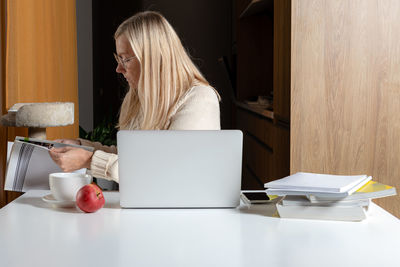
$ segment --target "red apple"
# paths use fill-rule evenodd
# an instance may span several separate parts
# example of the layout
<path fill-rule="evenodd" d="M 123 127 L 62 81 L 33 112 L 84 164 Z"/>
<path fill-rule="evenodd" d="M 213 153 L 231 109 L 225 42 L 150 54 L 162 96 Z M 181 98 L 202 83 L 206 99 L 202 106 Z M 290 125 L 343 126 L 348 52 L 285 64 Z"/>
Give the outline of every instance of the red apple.
<path fill-rule="evenodd" d="M 89 213 L 94 212 L 103 207 L 105 203 L 105 200 L 101 189 L 95 184 L 90 184 L 83 186 L 77 193 L 76 198 L 76 202 L 79 208 L 83 211 Z"/>

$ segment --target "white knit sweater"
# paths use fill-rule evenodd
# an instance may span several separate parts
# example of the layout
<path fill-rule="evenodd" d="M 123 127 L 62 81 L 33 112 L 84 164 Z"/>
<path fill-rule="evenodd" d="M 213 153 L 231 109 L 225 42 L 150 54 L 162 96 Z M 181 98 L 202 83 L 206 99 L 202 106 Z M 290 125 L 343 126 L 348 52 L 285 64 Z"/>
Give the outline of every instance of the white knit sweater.
<path fill-rule="evenodd" d="M 182 98 L 178 103 L 170 118 L 165 128 L 169 130 L 220 130 L 220 120 L 219 101 L 216 93 L 213 88 L 201 85 L 191 88 Z M 95 148 L 91 163 L 91 174 L 96 177 L 119 182 L 118 171 L 118 163 L 117 148 L 114 146 L 104 146 L 97 142 L 91 142 L 80 138 L 82 145 L 91 146 Z"/>

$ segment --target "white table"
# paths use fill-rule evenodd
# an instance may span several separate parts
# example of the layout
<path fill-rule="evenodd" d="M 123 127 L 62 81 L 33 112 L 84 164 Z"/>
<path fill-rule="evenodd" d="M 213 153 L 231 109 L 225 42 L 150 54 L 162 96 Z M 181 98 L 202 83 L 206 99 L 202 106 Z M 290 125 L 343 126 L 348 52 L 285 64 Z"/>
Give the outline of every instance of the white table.
<path fill-rule="evenodd" d="M 249 209 L 244 207 L 239 209 L 120 209 L 118 193 L 105 193 L 106 206 L 94 214 L 85 214 L 76 209 L 54 209 L 40 199 L 49 191 L 30 191 L 0 210 L 0 265 L 9 267 L 16 266 L 66 266 L 70 267 L 85 266 L 238 266 L 400 266 L 400 221 L 373 203 L 370 208 L 369 218 L 361 222 L 340 222 L 282 219 L 269 216 L 274 213 L 273 205 Z"/>

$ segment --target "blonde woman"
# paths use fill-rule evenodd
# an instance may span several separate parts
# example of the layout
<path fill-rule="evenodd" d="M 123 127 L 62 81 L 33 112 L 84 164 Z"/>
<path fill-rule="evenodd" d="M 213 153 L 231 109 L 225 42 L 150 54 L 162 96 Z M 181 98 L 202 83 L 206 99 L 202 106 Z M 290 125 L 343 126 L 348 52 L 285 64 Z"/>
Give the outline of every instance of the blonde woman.
<path fill-rule="evenodd" d="M 161 14 L 147 11 L 136 14 L 123 22 L 115 32 L 116 53 L 115 58 L 118 64 L 116 71 L 124 76 L 129 85 L 129 90 L 123 101 L 119 118 L 118 128 L 134 130 L 220 130 L 219 95 L 209 84 L 188 56 L 173 28 Z M 93 176 L 118 182 L 118 159 L 116 146 L 110 147 L 80 139 L 76 140 L 64 140 L 60 142 L 79 144 L 95 147 L 95 153 L 81 149 L 69 147 L 51 149 L 50 155 L 63 171 L 71 171 L 86 167 L 90 169 Z"/>

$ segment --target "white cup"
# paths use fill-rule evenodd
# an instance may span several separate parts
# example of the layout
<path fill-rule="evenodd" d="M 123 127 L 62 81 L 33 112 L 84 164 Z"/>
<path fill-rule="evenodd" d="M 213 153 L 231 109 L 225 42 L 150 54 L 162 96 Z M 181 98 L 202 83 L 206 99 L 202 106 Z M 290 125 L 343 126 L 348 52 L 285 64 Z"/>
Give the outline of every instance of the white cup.
<path fill-rule="evenodd" d="M 89 174 L 75 173 L 50 173 L 49 176 L 49 184 L 51 192 L 53 196 L 56 200 L 63 201 L 75 201 L 77 192 L 85 185 L 92 183 L 92 178 Z"/>

